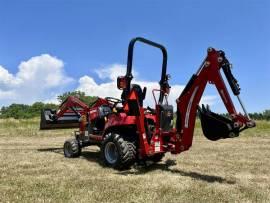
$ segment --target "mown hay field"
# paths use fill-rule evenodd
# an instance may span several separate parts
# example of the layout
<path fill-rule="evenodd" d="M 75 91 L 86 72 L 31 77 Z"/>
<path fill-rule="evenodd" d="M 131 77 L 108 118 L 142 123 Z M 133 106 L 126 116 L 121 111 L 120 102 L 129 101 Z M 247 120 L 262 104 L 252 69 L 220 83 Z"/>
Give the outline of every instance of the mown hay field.
<path fill-rule="evenodd" d="M 161 163 L 150 165 L 146 167 L 137 167 L 124 171 L 117 171 L 103 166 L 99 159 L 99 148 L 94 146 L 84 149 L 81 158 L 71 159 L 64 158 L 62 148 L 63 142 L 71 136 L 72 130 L 38 131 L 38 119 L 23 120 L 6 119 L 8 120 L 0 120 L 0 202 L 270 202 L 270 123 L 265 121 L 257 122 L 257 127 L 246 131 L 238 138 L 212 142 L 204 138 L 199 127 L 196 128 L 192 149 L 177 156 L 167 154 Z"/>

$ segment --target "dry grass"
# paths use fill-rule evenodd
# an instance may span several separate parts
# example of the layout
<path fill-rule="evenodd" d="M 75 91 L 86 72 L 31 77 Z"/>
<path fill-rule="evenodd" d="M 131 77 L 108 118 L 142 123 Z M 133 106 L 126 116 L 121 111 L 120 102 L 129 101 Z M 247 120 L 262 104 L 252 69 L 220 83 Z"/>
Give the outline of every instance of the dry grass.
<path fill-rule="evenodd" d="M 80 159 L 67 159 L 63 157 L 62 146 L 64 140 L 68 138 L 71 130 L 38 132 L 37 120 L 5 121 L 0 119 L 0 202 L 7 202 L 270 202 L 270 124 L 266 122 L 259 122 L 257 129 L 248 131 L 239 138 L 214 142 L 209 141 L 199 134 L 199 129 L 195 130 L 198 135 L 194 137 L 194 144 L 190 151 L 175 156 L 167 154 L 162 163 L 152 165 L 145 168 L 135 167 L 127 171 L 117 171 L 103 167 L 99 160 L 99 151 L 97 147 L 89 147 L 84 150 Z"/>

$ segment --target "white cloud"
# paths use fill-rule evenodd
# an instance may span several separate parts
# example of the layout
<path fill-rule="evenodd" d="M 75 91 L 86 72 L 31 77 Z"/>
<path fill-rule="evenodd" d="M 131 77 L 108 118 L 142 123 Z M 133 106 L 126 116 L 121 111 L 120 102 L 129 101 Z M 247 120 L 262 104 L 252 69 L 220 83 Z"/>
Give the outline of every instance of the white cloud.
<path fill-rule="evenodd" d="M 103 83 L 97 84 L 93 78 L 89 76 L 84 76 L 79 79 L 79 85 L 77 90 L 84 91 L 87 95 L 103 97 L 109 96 L 119 98 L 121 97 L 121 92 L 123 91 L 117 89 L 116 84 L 117 76 L 125 75 L 126 71 L 126 66 L 121 64 L 113 64 L 113 65 L 103 68 L 96 70 L 97 75 L 101 79 L 109 79 L 109 81 Z M 132 83 L 135 84 L 139 84 L 142 88 L 147 86 L 147 91 L 146 98 L 144 101 L 144 105 L 154 106 L 154 101 L 152 93 L 153 88 L 158 90 L 159 86 L 158 82 L 144 81 L 145 80 L 136 79 L 136 75 L 138 79 L 139 77 L 138 73 L 134 73 L 135 77 Z M 184 85 L 171 85 L 171 91 L 169 97 L 169 103 L 174 105 L 176 109 L 176 100 L 179 96 L 184 88 Z M 212 95 L 202 96 L 201 103 L 206 103 L 212 106 L 216 102 L 217 96 Z"/>
<path fill-rule="evenodd" d="M 0 90 L 0 100 L 3 99 L 7 98 L 11 98 L 15 96 L 15 92 L 11 90 L 9 91 L 10 90 L 6 91 Z"/>
<path fill-rule="evenodd" d="M 59 95 L 54 95 L 56 96 L 53 96 L 48 99 L 43 100 L 42 102 L 47 103 L 55 104 L 59 105 L 60 103 L 57 97 Z"/>
<path fill-rule="evenodd" d="M 15 74 L 10 73 L 7 69 L 0 65 L 0 106 L 7 105 L 14 103 L 31 103 L 39 101 L 54 103 L 58 103 L 56 96 L 64 92 L 63 88 L 68 86 L 74 80 L 66 75 L 64 71 L 64 62 L 57 58 L 48 54 L 44 54 L 42 55 L 33 57 L 26 61 L 21 62 L 18 67 L 18 72 Z M 116 83 L 117 77 L 126 73 L 126 66 L 121 64 L 114 64 L 106 67 L 97 69 L 95 72 L 103 82 L 98 84 L 92 76 L 82 76 L 78 81 L 78 86 L 76 90 L 84 91 L 87 95 L 103 97 L 109 96 L 113 97 L 120 98 L 122 91 L 117 89 Z M 147 93 L 144 105 L 154 106 L 154 101 L 152 93 L 152 90 L 160 88 L 158 82 L 140 80 L 139 73 L 133 72 L 134 78 L 132 83 L 139 84 L 142 88 L 147 86 Z M 169 97 L 169 103 L 174 105 L 176 108 L 176 101 L 185 86 L 176 84 L 172 85 Z M 211 105 L 216 104 L 217 96 L 207 95 L 202 98 L 201 102 L 210 104 Z M 72 88 L 67 90 L 72 91 Z"/>
<path fill-rule="evenodd" d="M 0 106 L 4 104 L 9 104 L 14 102 L 23 103 L 32 103 L 36 101 L 41 101 L 51 96 L 51 92 L 62 89 L 66 85 L 70 83 L 73 79 L 67 76 L 64 72 L 64 65 L 63 61 L 59 59 L 48 54 L 42 54 L 42 55 L 33 57 L 26 61 L 21 62 L 18 67 L 18 72 L 14 74 L 9 73 L 7 69 L 0 65 Z"/>
<path fill-rule="evenodd" d="M 112 81 L 116 81 L 118 76 L 122 76 L 126 74 L 126 65 L 120 64 L 113 64 L 104 68 L 100 68 L 95 70 L 95 71 L 100 79 L 110 79 Z M 132 73 L 135 78 L 136 76 L 137 78 L 138 74 L 134 69 Z"/>
<path fill-rule="evenodd" d="M 108 78 L 112 80 L 112 81 L 116 81 L 117 77 L 120 75 L 124 75 L 126 71 L 126 66 L 121 64 L 113 64 L 108 67 L 100 69 L 96 69 L 95 71 L 100 79 L 108 79 Z"/>
<path fill-rule="evenodd" d="M 207 96 L 203 96 L 200 102 L 200 104 L 208 104 L 209 106 L 214 105 L 217 103 L 218 97 L 217 95 L 205 95 Z"/>
<path fill-rule="evenodd" d="M 19 66 L 19 71 L 16 76 L 16 77 L 24 83 L 41 84 L 41 88 L 46 89 L 59 86 L 60 85 L 64 85 L 72 81 L 72 79 L 68 77 L 64 74 L 64 65 L 63 61 L 47 54 L 43 54 L 43 55 L 33 57 L 27 61 L 23 61 Z"/>
<path fill-rule="evenodd" d="M 0 90 L 9 89 L 7 88 L 12 87 L 18 85 L 20 83 L 19 79 L 15 77 L 11 74 L 9 73 L 7 69 L 6 69 L 2 66 L 0 64 Z"/>
<path fill-rule="evenodd" d="M 84 76 L 79 79 L 79 85 L 77 89 L 77 90 L 84 91 L 86 94 L 87 95 L 103 97 L 107 97 L 108 96 L 120 98 L 121 94 L 121 91 L 117 89 L 115 81 L 110 81 L 106 83 L 97 84 L 92 77 L 86 76 Z"/>

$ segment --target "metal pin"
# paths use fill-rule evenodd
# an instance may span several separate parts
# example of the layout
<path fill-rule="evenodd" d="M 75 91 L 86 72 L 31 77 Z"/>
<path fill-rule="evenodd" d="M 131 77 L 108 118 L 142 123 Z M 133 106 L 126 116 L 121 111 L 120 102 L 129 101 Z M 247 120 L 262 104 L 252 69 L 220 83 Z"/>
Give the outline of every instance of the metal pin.
<path fill-rule="evenodd" d="M 205 67 L 207 67 L 211 64 L 210 63 L 209 61 L 205 61 Z"/>
<path fill-rule="evenodd" d="M 223 61 L 223 58 L 222 57 L 218 57 L 218 61 L 219 63 Z"/>

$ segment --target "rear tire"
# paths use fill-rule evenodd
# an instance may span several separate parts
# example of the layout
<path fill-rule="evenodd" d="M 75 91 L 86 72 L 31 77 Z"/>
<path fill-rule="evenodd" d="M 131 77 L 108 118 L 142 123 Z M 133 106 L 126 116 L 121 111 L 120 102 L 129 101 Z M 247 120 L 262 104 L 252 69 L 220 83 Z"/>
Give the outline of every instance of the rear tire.
<path fill-rule="evenodd" d="M 72 158 L 79 157 L 81 154 L 81 148 L 77 140 L 75 139 L 70 139 L 65 141 L 63 149 L 64 149 L 64 156 L 68 158 Z"/>
<path fill-rule="evenodd" d="M 102 159 L 105 165 L 119 170 L 127 169 L 129 168 L 135 163 L 136 159 L 136 146 L 131 142 L 125 139 L 125 137 L 115 133 L 110 133 L 106 135 L 101 147 L 101 151 Z"/>

